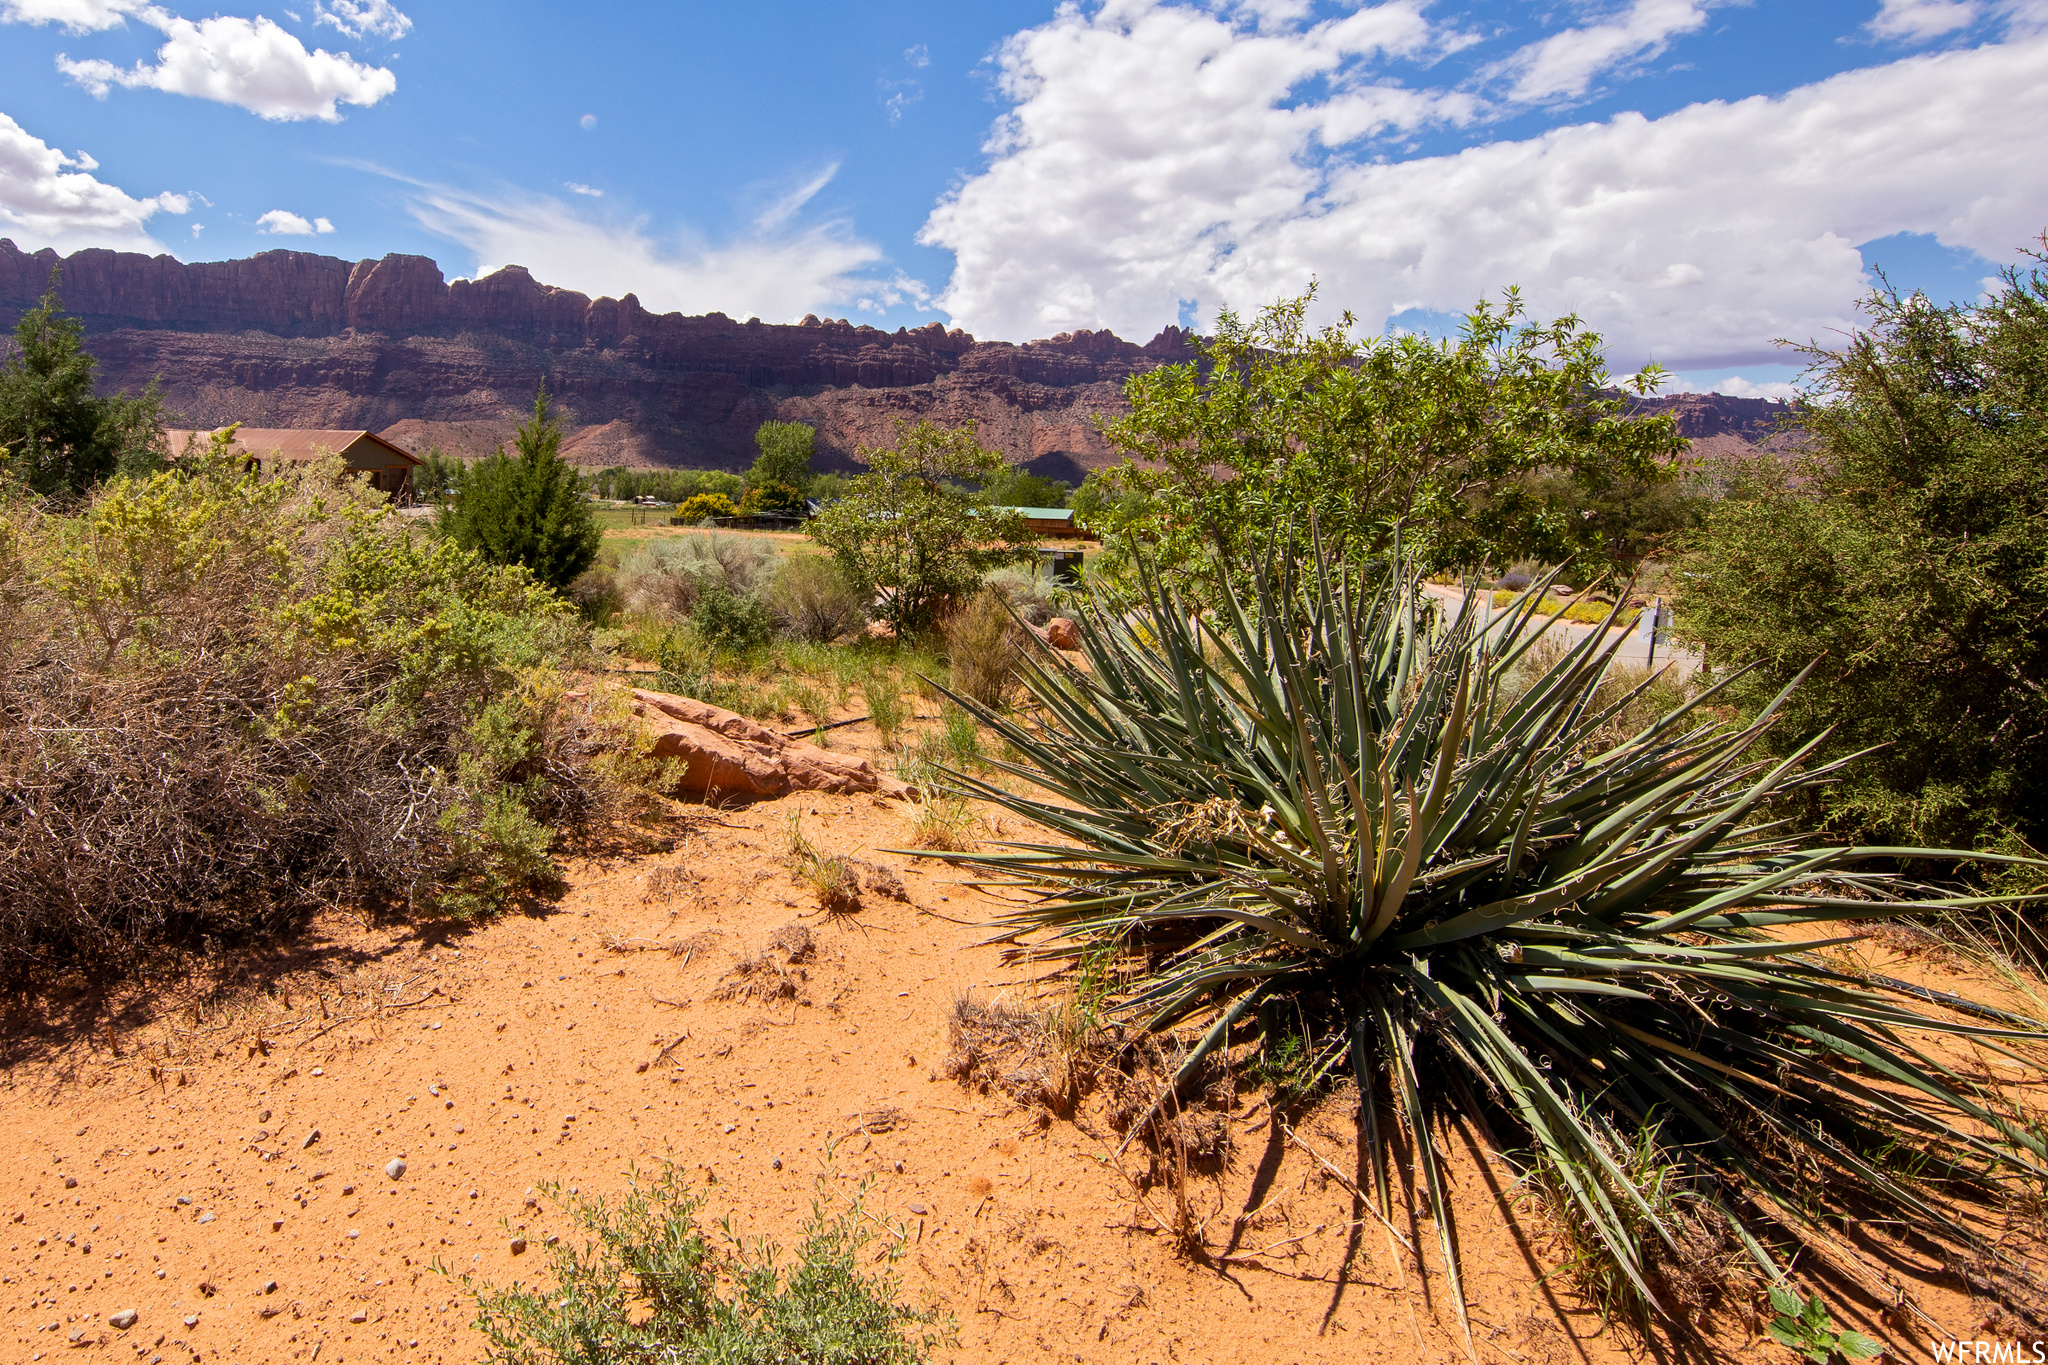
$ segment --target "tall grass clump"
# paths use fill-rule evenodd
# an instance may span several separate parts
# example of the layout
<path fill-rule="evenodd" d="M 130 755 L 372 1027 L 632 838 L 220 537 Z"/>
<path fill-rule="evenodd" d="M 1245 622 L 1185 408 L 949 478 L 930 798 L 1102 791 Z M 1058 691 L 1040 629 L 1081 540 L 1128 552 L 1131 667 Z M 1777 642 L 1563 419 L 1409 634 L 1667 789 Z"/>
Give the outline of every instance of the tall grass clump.
<path fill-rule="evenodd" d="M 1009 604 L 998 590 L 986 586 L 943 624 L 953 689 L 985 707 L 1000 708 L 1011 694 L 1025 647 L 1023 629 L 1012 615 Z"/>
<path fill-rule="evenodd" d="M 906 713 L 899 683 L 893 674 L 885 668 L 873 672 L 862 682 L 862 693 L 869 718 L 884 746 L 892 746 L 906 719 Z"/>
<path fill-rule="evenodd" d="M 158 943 L 240 931 L 333 903 L 441 914 L 480 914 L 553 884 L 553 850 L 562 832 L 600 826 L 621 811 L 638 744 L 622 703 L 569 701 L 561 668 L 578 658 L 586 637 L 573 609 L 518 568 L 496 568 L 450 542 L 411 528 L 337 464 L 258 476 L 232 460 L 194 452 L 173 472 L 110 481 L 75 515 L 0 493 L 0 973 L 133 966 Z"/>
<path fill-rule="evenodd" d="M 1985 904 L 1942 894 L 1895 871 L 1902 861 L 1980 856 L 1938 850 L 1834 846 L 1779 818 L 1775 799 L 1834 779 L 1844 763 L 1808 763 L 1819 738 L 1790 744 L 1784 758 L 1755 757 L 1780 707 L 1737 725 L 1710 719 L 1711 689 L 1620 733 L 1610 729 L 1648 687 L 1602 700 L 1621 632 L 1594 631 L 1509 687 L 1542 628 L 1529 619 L 1547 584 L 1532 583 L 1501 634 L 1435 616 L 1410 566 L 1369 573 L 1276 560 L 1205 618 L 1151 576 L 1136 597 L 1092 596 L 1080 614 L 1087 671 L 1033 657 L 1023 675 L 1042 722 L 1029 727 L 965 700 L 1023 759 L 1001 767 L 1046 789 L 1042 799 L 955 770 L 951 784 L 1047 828 L 1056 838 L 961 854 L 952 862 L 1033 891 L 1001 929 L 1048 960 L 1114 949 L 1126 962 L 1112 1006 L 1149 1029 L 1199 1028 L 1181 1077 L 1257 1030 L 1273 998 L 1295 1006 L 1317 1052 L 1346 1048 L 1362 1094 L 1360 1144 L 1381 1218 L 1392 1218 L 1395 1185 L 1415 1191 L 1433 1215 L 1454 1304 L 1464 1303 L 1438 1120 L 1473 1116 L 1555 1173 L 1555 1189 L 1633 1293 L 1669 1316 L 1644 1246 L 1681 1254 L 1688 1232 L 1631 1174 L 1652 1164 L 1636 1142 L 1647 1126 L 1691 1207 L 1724 1219 L 1763 1278 L 1780 1278 L 1782 1247 L 1851 1256 L 1822 1220 L 1847 1207 L 1978 1257 L 1998 1255 L 1963 1206 L 2048 1176 L 2048 1142 L 1948 1058 L 1964 1038 L 2000 1047 L 2048 1036 L 2028 1021 L 1951 1012 L 1820 955 L 1878 920 Z M 1413 1159 L 1414 1184 L 1393 1179 L 1397 1128 Z"/>
<path fill-rule="evenodd" d="M 765 596 L 783 631 L 796 640 L 827 645 L 864 624 L 867 602 L 834 561 L 819 555 L 793 555 L 783 560 L 770 581 Z"/>
<path fill-rule="evenodd" d="M 899 1301 L 900 1285 L 893 1273 L 868 1270 L 862 1260 L 895 1259 L 905 1249 L 901 1235 L 887 1238 L 880 1257 L 865 1253 L 876 1238 L 859 1195 L 843 1212 L 829 1212 L 822 1192 L 814 1201 L 792 1264 L 768 1238 L 745 1239 L 732 1232 L 729 1218 L 710 1236 L 697 1220 L 704 1199 L 672 1165 L 649 1183 L 635 1178 L 613 1207 L 601 1199 L 563 1195 L 555 1183 L 542 1186 L 584 1234 L 580 1247 L 567 1237 L 547 1246 L 546 1286 L 465 1284 L 478 1292 L 478 1327 L 493 1365 L 616 1365 L 620 1362 L 718 1362 L 722 1365 L 918 1365 L 952 1339 L 951 1326 L 936 1310 L 911 1308 Z"/>

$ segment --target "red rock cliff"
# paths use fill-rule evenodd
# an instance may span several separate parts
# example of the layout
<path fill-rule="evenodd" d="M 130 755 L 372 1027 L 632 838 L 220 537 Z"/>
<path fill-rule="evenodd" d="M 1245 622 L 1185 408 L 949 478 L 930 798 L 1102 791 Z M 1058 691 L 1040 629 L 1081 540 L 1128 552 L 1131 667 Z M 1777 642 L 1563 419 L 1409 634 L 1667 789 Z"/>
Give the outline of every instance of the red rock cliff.
<path fill-rule="evenodd" d="M 510 265 L 482 279 L 447 281 L 430 258 L 398 255 L 356 262 L 282 249 L 235 261 L 194 263 L 105 250 L 24 253 L 0 239 L 0 325 L 36 301 L 60 263 L 64 307 L 86 323 L 105 387 L 135 389 L 160 376 L 170 407 L 195 425 L 367 427 L 462 453 L 483 453 L 510 434 L 543 377 L 575 425 L 567 447 L 585 462 L 743 467 L 753 459 L 752 430 L 766 418 L 816 423 L 825 464 L 845 464 L 858 445 L 887 442 L 897 418 L 978 419 L 985 439 L 1042 472 L 1071 479 L 1110 456 L 1089 418 L 1123 411 L 1122 382 L 1133 373 L 1190 357 L 1186 334 L 1169 326 L 1142 347 L 1105 332 L 1082 331 L 1030 343 L 983 342 L 938 323 L 892 331 L 808 317 L 799 326 L 647 312 L 634 296 L 597 299 L 537 282 L 525 268 Z M 1687 395 L 1651 404 L 1680 404 L 1683 434 L 1705 436 L 1760 422 L 1762 401 Z"/>

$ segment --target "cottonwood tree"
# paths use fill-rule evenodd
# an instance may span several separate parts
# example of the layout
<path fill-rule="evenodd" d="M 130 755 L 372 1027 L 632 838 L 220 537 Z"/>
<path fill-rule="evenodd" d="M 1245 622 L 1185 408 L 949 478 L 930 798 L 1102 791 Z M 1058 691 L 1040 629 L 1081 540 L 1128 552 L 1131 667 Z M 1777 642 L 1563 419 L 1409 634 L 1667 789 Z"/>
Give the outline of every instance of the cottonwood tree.
<path fill-rule="evenodd" d="M 545 383 L 537 391 L 531 420 L 518 428 L 513 456 L 500 449 L 459 476 L 456 501 L 441 514 L 442 529 L 459 545 L 476 551 L 493 564 L 525 566 L 539 581 L 561 591 L 596 560 L 602 534 L 581 491 L 576 470 L 560 457 L 561 425 L 550 413 Z"/>
<path fill-rule="evenodd" d="M 82 347 L 82 323 L 61 313 L 60 272 L 54 268 L 41 301 L 22 315 L 0 368 L 0 472 L 43 494 L 77 494 L 115 473 L 146 474 L 163 469 L 165 448 L 161 397 L 154 381 L 138 396 L 99 397 L 95 390 L 96 359 Z"/>
<path fill-rule="evenodd" d="M 878 599 L 878 613 L 903 637 L 930 625 L 942 604 L 976 589 L 988 571 L 1029 554 L 1024 517 L 961 485 L 987 486 L 1011 468 L 1002 453 L 980 446 L 973 421 L 952 431 L 922 420 L 915 424 L 901 423 L 894 448 L 861 448 L 868 470 L 849 481 L 845 492 L 808 523 L 809 536 L 832 552 L 850 582 Z"/>
<path fill-rule="evenodd" d="M 770 421 L 762 423 L 754 433 L 759 454 L 746 476 L 747 490 L 768 490 L 777 485 L 785 485 L 800 495 L 806 490 L 811 476 L 810 468 L 815 446 L 815 431 L 809 424 L 794 422 Z"/>
<path fill-rule="evenodd" d="M 1211 340 L 1195 339 L 1196 359 L 1134 376 L 1125 385 L 1131 413 L 1099 425 L 1126 463 L 1094 476 L 1076 504 L 1104 537 L 1109 568 L 1130 563 L 1135 551 L 1200 594 L 1275 548 L 1305 555 L 1313 522 L 1327 551 L 1355 561 L 1386 556 L 1398 542 L 1426 572 L 1530 557 L 1553 561 L 1596 546 L 1583 517 L 1528 476 L 1544 471 L 1594 490 L 1616 480 L 1665 478 L 1683 445 L 1670 418 L 1632 419 L 1601 358 L 1600 339 L 1569 316 L 1544 326 L 1524 321 L 1519 294 L 1510 289 L 1502 305 L 1478 304 L 1455 338 L 1355 336 L 1353 315 L 1319 330 L 1308 325 L 1315 289 L 1264 308 L 1250 321 L 1225 311 Z M 1639 393 L 1653 390 L 1662 377 L 1654 365 L 1626 381 Z"/>

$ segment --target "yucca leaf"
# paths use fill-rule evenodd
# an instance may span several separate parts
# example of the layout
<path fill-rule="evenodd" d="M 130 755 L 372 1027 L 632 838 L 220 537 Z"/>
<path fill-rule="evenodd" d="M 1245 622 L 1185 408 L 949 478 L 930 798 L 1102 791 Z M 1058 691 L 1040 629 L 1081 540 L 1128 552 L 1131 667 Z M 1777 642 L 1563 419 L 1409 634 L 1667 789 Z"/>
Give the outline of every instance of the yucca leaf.
<path fill-rule="evenodd" d="M 1854 1198 L 1981 1251 L 1981 1238 L 1948 1201 L 2013 1175 L 2048 1178 L 2048 1149 L 1917 1038 L 1970 1038 L 1995 1049 L 2048 1039 L 2030 1020 L 1959 1018 L 1815 956 L 1854 941 L 1853 925 L 1949 908 L 1984 913 L 2017 899 L 1956 894 L 1901 876 L 1899 866 L 1958 860 L 2042 864 L 1963 851 L 1835 846 L 1804 832 L 1772 803 L 1835 777 L 1849 760 L 1812 763 L 1819 737 L 1776 759 L 1750 756 L 1785 713 L 1790 687 L 1746 723 L 1714 721 L 1707 690 L 1613 737 L 1651 683 L 1615 686 L 1619 612 L 1551 656 L 1531 652 L 1557 617 L 1538 614 L 1546 577 L 1481 629 L 1471 603 L 1444 620 L 1399 563 L 1371 573 L 1321 556 L 1263 565 L 1202 619 L 1147 570 L 1131 598 L 1095 593 L 1078 611 L 1085 670 L 1045 653 L 1024 671 L 1029 719 L 1000 717 L 959 698 L 1022 756 L 1000 770 L 1032 781 L 1050 798 L 956 775 L 960 788 L 1048 829 L 1056 840 L 945 856 L 1027 895 L 997 926 L 1038 960 L 1142 942 L 1144 959 L 1111 1003 L 1153 1029 L 1206 1020 L 1193 1056 L 1214 1056 L 1253 998 L 1292 997 L 1327 1066 L 1347 1051 L 1360 1087 L 1361 1137 L 1379 1215 L 1392 1216 L 1381 1086 L 1412 1140 L 1462 1323 L 1463 1287 L 1432 1123 L 1449 1106 L 1480 1102 L 1538 1153 L 1626 1279 L 1649 1300 L 1634 1229 L 1670 1237 L 1615 1157 L 1655 1115 L 1658 1138 L 1766 1268 L 1773 1229 L 1818 1243 L 1806 1189 L 1786 1189 L 1782 1151 L 1819 1163 Z M 1927 1157 L 1938 1182 L 1886 1163 L 1881 1150 L 1901 1141 Z M 1424 1090 L 1423 1057 L 1458 1079 Z"/>

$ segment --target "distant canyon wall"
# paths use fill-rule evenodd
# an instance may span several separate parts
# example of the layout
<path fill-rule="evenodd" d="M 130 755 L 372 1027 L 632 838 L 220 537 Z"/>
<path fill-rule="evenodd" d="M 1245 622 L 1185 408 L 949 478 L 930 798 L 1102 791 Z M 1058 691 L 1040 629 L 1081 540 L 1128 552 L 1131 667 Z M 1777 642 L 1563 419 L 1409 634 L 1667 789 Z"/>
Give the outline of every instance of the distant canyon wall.
<path fill-rule="evenodd" d="M 356 262 L 282 249 L 235 261 L 194 263 L 105 250 L 24 253 L 0 239 L 0 325 L 10 327 L 62 264 L 62 304 L 87 326 L 104 389 L 136 390 L 159 378 L 170 408 L 198 427 L 237 421 L 268 427 L 371 428 L 411 445 L 479 455 L 510 437 L 544 378 L 571 428 L 566 450 L 586 465 L 744 468 L 755 455 L 751 434 L 763 419 L 804 420 L 817 426 L 823 467 L 851 467 L 858 446 L 888 443 L 897 419 L 978 420 L 985 441 L 1039 472 L 1072 480 L 1113 458 L 1090 418 L 1126 412 L 1121 386 L 1131 374 L 1191 357 L 1187 334 L 1170 326 L 1143 345 L 1088 330 L 1022 344 L 982 341 L 938 323 L 892 331 L 811 317 L 798 326 L 645 311 L 634 296 L 597 299 L 537 282 L 525 268 L 510 265 L 482 279 L 447 281 L 430 258 L 398 255 Z M 1646 404 L 1678 412 L 1681 432 L 1716 447 L 1746 447 L 1768 436 L 1785 405 L 1713 395 L 1679 395 Z"/>

